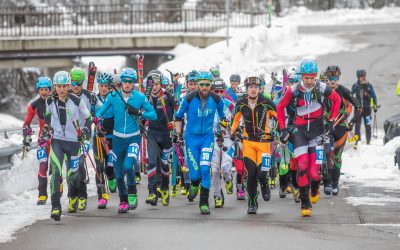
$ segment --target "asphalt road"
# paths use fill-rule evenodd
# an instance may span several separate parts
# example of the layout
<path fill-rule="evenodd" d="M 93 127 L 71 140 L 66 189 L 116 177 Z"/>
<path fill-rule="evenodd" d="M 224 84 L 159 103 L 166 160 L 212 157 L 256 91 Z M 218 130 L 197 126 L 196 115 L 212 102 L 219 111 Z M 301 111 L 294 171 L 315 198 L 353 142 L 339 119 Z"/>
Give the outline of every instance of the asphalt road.
<path fill-rule="evenodd" d="M 182 195 L 172 199 L 169 207 L 151 207 L 143 202 L 147 193 L 145 182 L 139 186 L 139 208 L 125 215 L 117 215 L 117 197 L 114 195 L 107 210 L 96 210 L 96 197 L 90 198 L 87 211 L 61 217 L 62 221 L 43 220 L 18 232 L 14 241 L 0 245 L 0 249 L 169 249 L 244 249 L 248 247 L 254 249 L 365 249 L 400 249 L 400 209 L 397 204 L 382 207 L 370 206 L 352 206 L 345 201 L 345 197 L 366 195 L 370 193 L 388 193 L 392 196 L 399 197 L 398 192 L 376 188 L 363 188 L 350 182 L 342 184 L 340 195 L 336 197 L 327 197 L 323 195 L 319 203 L 314 206 L 312 218 L 300 218 L 299 205 L 289 196 L 285 199 L 280 199 L 275 189 L 270 202 L 260 201 L 259 214 L 250 216 L 246 214 L 247 201 L 236 201 L 234 196 L 228 196 L 223 209 L 212 209 L 209 216 L 199 215 L 198 202 L 190 203 Z M 332 63 L 342 67 L 342 82 L 349 87 L 355 80 L 355 71 L 359 68 L 366 68 L 369 80 L 374 84 L 382 107 L 378 113 L 379 126 L 382 126 L 383 120 L 399 111 L 400 99 L 395 96 L 395 87 L 400 77 L 399 24 L 347 27 L 342 29 L 338 27 L 310 28 L 302 29 L 301 32 L 336 32 L 355 43 L 367 43 L 369 47 L 356 52 L 336 53 L 318 58 L 321 69 Z"/>

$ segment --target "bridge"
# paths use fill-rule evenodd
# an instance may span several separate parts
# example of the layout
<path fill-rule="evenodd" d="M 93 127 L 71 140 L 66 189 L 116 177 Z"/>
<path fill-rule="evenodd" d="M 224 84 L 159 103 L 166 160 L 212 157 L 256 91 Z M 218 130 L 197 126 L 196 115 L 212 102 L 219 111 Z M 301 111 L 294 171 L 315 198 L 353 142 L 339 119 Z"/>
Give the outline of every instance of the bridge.
<path fill-rule="evenodd" d="M 49 65 L 58 66 L 70 66 L 74 58 L 82 56 L 95 56 L 122 55 L 130 57 L 138 52 L 150 56 L 162 55 L 158 62 L 169 60 L 174 56 L 168 51 L 180 43 L 187 43 L 201 48 L 225 39 L 225 28 L 229 20 L 229 27 L 240 28 L 253 27 L 260 24 L 265 25 L 267 21 L 266 13 L 259 11 L 232 10 L 228 19 L 225 10 L 204 8 L 197 6 L 171 6 L 170 4 L 153 6 L 142 4 L 132 4 L 128 5 L 68 6 L 50 6 L 30 8 L 0 7 L 0 68 L 16 68 L 33 66 L 37 67 Z"/>

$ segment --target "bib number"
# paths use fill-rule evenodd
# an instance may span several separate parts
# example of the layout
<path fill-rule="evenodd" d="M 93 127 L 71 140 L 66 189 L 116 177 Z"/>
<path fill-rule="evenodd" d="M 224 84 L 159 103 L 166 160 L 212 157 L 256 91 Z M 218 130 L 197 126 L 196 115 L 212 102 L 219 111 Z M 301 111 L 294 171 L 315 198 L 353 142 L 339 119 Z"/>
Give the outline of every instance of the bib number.
<path fill-rule="evenodd" d="M 316 146 L 316 164 L 322 164 L 324 159 L 324 146 L 319 145 L 321 146 Z"/>
<path fill-rule="evenodd" d="M 261 171 L 269 171 L 271 167 L 271 155 L 268 153 L 263 153 L 262 156 L 262 162 Z"/>
<path fill-rule="evenodd" d="M 39 147 L 41 148 L 38 148 L 36 155 L 39 162 L 46 162 L 48 159 L 47 153 L 45 148 L 43 147 Z"/>
<path fill-rule="evenodd" d="M 137 143 L 134 143 L 130 144 L 128 148 L 128 152 L 127 156 L 132 158 L 132 157 L 136 159 L 138 159 L 139 153 L 139 145 Z"/>
<path fill-rule="evenodd" d="M 79 169 L 81 157 L 80 155 L 76 156 L 71 156 L 70 166 L 70 170 L 71 172 L 75 172 Z"/>

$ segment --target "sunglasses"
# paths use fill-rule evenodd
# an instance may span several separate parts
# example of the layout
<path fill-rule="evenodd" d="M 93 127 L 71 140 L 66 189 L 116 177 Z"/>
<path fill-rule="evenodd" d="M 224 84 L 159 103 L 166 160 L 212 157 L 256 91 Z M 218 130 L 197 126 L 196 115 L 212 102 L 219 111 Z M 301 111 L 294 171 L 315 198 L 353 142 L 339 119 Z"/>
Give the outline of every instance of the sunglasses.
<path fill-rule="evenodd" d="M 226 91 L 222 90 L 214 90 L 214 93 L 218 94 L 222 94 Z"/>
<path fill-rule="evenodd" d="M 121 82 L 124 83 L 130 83 L 130 84 L 134 83 L 133 79 L 129 78 L 121 78 Z"/>
<path fill-rule="evenodd" d="M 338 81 L 339 78 L 335 76 L 331 76 L 327 78 L 329 79 L 327 80 L 332 81 Z"/>
<path fill-rule="evenodd" d="M 83 85 L 83 81 L 77 81 L 79 82 L 73 81 L 71 81 L 71 85 L 74 86 L 82 86 Z"/>
<path fill-rule="evenodd" d="M 209 87 L 212 85 L 209 83 L 199 83 L 199 86 L 202 87 Z"/>

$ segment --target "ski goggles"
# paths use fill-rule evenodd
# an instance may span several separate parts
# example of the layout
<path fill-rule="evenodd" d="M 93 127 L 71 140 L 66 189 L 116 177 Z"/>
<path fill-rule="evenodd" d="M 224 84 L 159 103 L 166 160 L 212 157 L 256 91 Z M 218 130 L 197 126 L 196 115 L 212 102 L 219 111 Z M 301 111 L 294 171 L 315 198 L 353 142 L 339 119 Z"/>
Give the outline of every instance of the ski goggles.
<path fill-rule="evenodd" d="M 160 85 L 161 81 L 161 75 L 157 74 L 150 74 L 152 75 L 148 75 L 147 79 L 148 81 L 152 81 L 152 83 L 159 83 Z"/>
<path fill-rule="evenodd" d="M 211 85 L 211 83 L 207 82 L 203 82 L 199 83 L 199 86 L 202 87 L 210 87 Z"/>
<path fill-rule="evenodd" d="M 247 77 L 244 82 L 244 84 L 247 88 L 248 87 L 252 85 L 258 85 L 260 88 L 262 84 L 262 80 L 258 77 Z"/>
<path fill-rule="evenodd" d="M 328 79 L 330 81 L 338 81 L 339 79 L 339 77 L 337 76 L 329 76 Z"/>
<path fill-rule="evenodd" d="M 130 84 L 134 83 L 134 79 L 132 78 L 127 78 L 123 77 L 125 78 L 121 78 L 121 82 L 124 83 L 130 83 Z"/>
<path fill-rule="evenodd" d="M 225 91 L 226 90 L 220 89 L 221 90 L 217 89 L 213 91 L 215 92 L 213 93 L 219 94 L 223 94 Z"/>
<path fill-rule="evenodd" d="M 71 85 L 75 87 L 76 86 L 82 86 L 83 85 L 83 81 L 71 81 Z"/>

